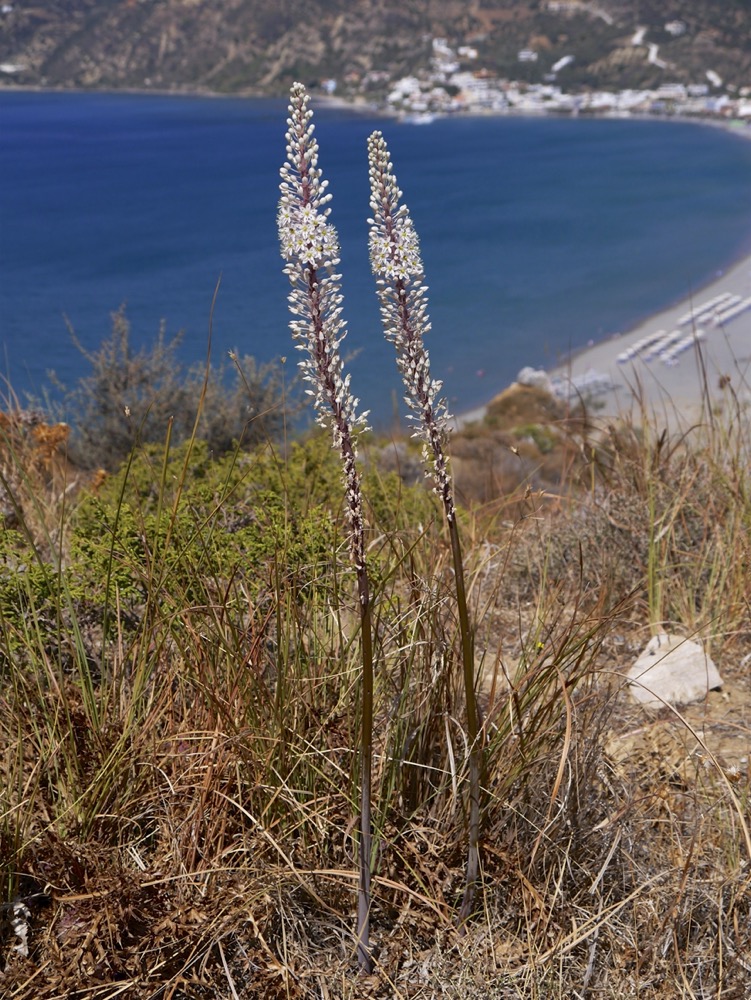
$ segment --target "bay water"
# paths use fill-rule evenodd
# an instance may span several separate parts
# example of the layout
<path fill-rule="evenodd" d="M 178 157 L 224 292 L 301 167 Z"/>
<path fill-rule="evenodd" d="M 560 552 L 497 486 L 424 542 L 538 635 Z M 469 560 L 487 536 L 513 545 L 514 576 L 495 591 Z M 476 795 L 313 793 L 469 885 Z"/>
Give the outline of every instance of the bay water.
<path fill-rule="evenodd" d="M 729 130 L 694 123 L 648 120 L 456 117 L 417 127 L 367 113 L 321 106 L 315 113 L 321 165 L 333 195 L 331 220 L 339 230 L 352 387 L 377 424 L 388 424 L 402 395 L 390 345 L 383 339 L 367 254 L 368 193 L 366 139 L 375 127 L 387 136 L 399 182 L 421 238 L 433 327 L 428 339 L 434 376 L 442 379 L 453 413 L 487 402 L 526 365 L 552 367 L 572 351 L 627 329 L 654 312 L 696 291 L 737 258 L 751 251 L 751 144 Z M 295 366 L 275 224 L 286 115 L 285 101 L 90 93 L 0 92 L 0 341 L 2 372 L 17 393 L 43 393 L 51 369 L 68 385 L 87 371 L 87 362 L 74 345 L 69 330 L 91 351 L 109 334 L 111 313 L 125 303 L 135 346 L 152 342 L 163 320 L 168 336 L 182 331 L 180 355 L 186 363 L 205 359 L 211 321 L 215 359 L 235 349 L 264 361 L 285 355 L 290 370 Z"/>

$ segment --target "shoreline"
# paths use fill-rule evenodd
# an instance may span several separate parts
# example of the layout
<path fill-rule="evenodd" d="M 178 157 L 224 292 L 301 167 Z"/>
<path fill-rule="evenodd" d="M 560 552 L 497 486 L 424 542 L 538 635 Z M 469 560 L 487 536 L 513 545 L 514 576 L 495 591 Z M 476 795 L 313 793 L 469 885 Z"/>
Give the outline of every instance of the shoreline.
<path fill-rule="evenodd" d="M 707 393 L 714 400 L 726 388 L 732 388 L 739 399 L 751 397 L 751 254 L 747 253 L 713 280 L 695 290 L 678 302 L 652 315 L 627 331 L 573 353 L 549 373 L 552 378 L 579 384 L 593 373 L 609 379 L 611 388 L 593 397 L 598 416 L 609 417 L 638 413 L 644 407 L 673 426 L 682 420 L 692 421 L 700 417 Z M 727 315 L 733 308 L 745 306 L 737 315 Z M 714 306 L 709 305 L 721 296 L 726 297 Z"/>
<path fill-rule="evenodd" d="M 560 397 L 588 401 L 591 415 L 602 420 L 627 416 L 636 417 L 645 410 L 673 430 L 700 419 L 708 395 L 714 402 L 729 390 L 740 401 L 751 401 L 751 252 L 747 252 L 724 271 L 677 302 L 653 314 L 626 331 L 573 351 L 545 373 Z M 454 417 L 456 429 L 483 418 L 490 402 Z M 746 303 L 746 307 L 735 315 L 725 317 L 725 313 Z M 714 306 L 708 305 L 721 297 L 725 297 Z M 670 356 L 683 341 L 683 347 Z"/>
<path fill-rule="evenodd" d="M 567 111 L 525 110 L 518 111 L 513 108 L 495 110 L 469 108 L 450 112 L 438 111 L 429 113 L 437 119 L 473 117 L 478 118 L 516 118 L 520 117 L 565 119 L 576 117 L 606 120 L 612 119 L 623 120 L 677 122 L 708 126 L 723 129 L 751 141 L 751 119 L 747 120 L 708 114 L 689 114 L 610 111 L 601 112 L 588 110 L 577 116 Z M 217 91 L 207 87 L 162 88 L 158 87 L 93 87 L 89 88 L 9 83 L 4 81 L 0 86 L 0 93 L 101 94 L 219 99 L 272 100 L 288 101 L 288 92 L 277 94 L 251 88 L 232 92 Z M 312 105 L 362 114 L 366 113 L 398 121 L 410 115 L 402 109 L 390 108 L 367 100 L 363 97 L 352 98 L 314 92 L 310 94 Z"/>
<path fill-rule="evenodd" d="M 0 93 L 98 94 L 186 98 L 216 100 L 288 100 L 287 94 L 271 94 L 250 89 L 227 93 L 199 87 L 187 87 L 179 89 L 126 87 L 106 88 L 84 88 L 3 83 L 0 87 Z M 599 120 L 612 120 L 657 121 L 665 123 L 682 123 L 721 129 L 747 141 L 751 141 L 751 120 L 736 119 L 713 115 L 691 115 L 668 113 L 644 113 L 586 111 L 582 117 Z M 326 94 L 310 94 L 314 106 L 358 114 L 371 114 L 383 119 L 401 122 L 408 115 L 402 110 L 382 106 L 364 99 L 339 97 Z M 448 113 L 435 111 L 434 118 L 544 118 L 565 119 L 578 117 L 570 113 L 545 111 L 517 111 L 513 109 L 499 110 L 467 109 Z"/>

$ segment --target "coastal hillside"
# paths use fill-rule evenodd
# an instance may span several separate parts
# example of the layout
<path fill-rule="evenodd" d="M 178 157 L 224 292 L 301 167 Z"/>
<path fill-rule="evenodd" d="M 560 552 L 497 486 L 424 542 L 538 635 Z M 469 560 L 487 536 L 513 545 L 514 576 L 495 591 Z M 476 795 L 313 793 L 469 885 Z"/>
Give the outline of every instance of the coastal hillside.
<path fill-rule="evenodd" d="M 0 5 L 0 85 L 67 88 L 126 88 L 168 90 L 201 90 L 225 93 L 281 94 L 295 78 L 312 85 L 326 81 L 341 94 L 377 98 L 397 78 L 436 67 L 435 39 L 445 39 L 463 69 L 529 83 L 554 80 L 565 89 L 656 87 L 668 82 L 707 86 L 715 92 L 735 92 L 751 82 L 751 5 L 744 0 L 478 0 L 463 4 L 454 0 L 310 0 L 25 0 L 9 0 Z"/>

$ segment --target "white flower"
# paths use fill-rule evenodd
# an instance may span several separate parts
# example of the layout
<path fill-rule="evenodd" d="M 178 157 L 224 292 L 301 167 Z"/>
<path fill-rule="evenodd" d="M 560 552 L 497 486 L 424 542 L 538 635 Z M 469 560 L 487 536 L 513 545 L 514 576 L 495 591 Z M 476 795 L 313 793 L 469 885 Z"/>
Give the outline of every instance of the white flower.
<path fill-rule="evenodd" d="M 390 234 L 379 230 L 373 225 L 369 236 L 371 266 L 374 274 L 387 280 L 398 279 L 405 281 L 413 277 L 422 278 L 423 270 L 418 237 L 410 217 L 405 214 L 395 224 Z"/>
<path fill-rule="evenodd" d="M 296 261 L 315 268 L 325 264 L 336 265 L 338 261 L 339 246 L 336 230 L 328 221 L 328 210 L 320 212 L 311 204 L 297 206 L 282 202 L 279 209 L 277 221 L 281 245 L 281 252 L 284 259 L 291 262 Z"/>

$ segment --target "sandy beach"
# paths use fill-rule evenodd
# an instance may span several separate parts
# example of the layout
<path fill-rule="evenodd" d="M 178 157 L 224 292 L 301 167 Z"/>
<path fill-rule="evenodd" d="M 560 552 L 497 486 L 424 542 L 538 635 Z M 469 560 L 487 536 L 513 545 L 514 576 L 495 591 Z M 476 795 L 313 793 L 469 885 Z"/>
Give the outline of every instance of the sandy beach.
<path fill-rule="evenodd" d="M 723 393 L 720 382 L 729 378 L 731 387 L 739 398 L 751 400 L 751 258 L 750 254 L 717 276 L 716 280 L 676 304 L 654 315 L 633 329 L 578 351 L 548 373 L 558 393 L 588 400 L 593 415 L 607 418 L 632 414 L 638 419 L 641 406 L 645 405 L 656 421 L 673 429 L 690 424 L 700 417 L 705 384 L 712 398 L 719 400 Z M 457 417 L 457 426 L 482 418 L 486 407 L 481 407 Z"/>
<path fill-rule="evenodd" d="M 700 414 L 705 385 L 713 399 L 722 396 L 721 380 L 728 380 L 739 399 L 751 398 L 751 256 L 746 256 L 707 285 L 677 304 L 653 316 L 635 328 L 577 353 L 550 374 L 557 384 L 571 382 L 573 388 L 587 395 L 591 385 L 597 411 L 606 416 L 632 413 L 644 402 L 655 417 L 671 425 L 696 419 Z"/>

